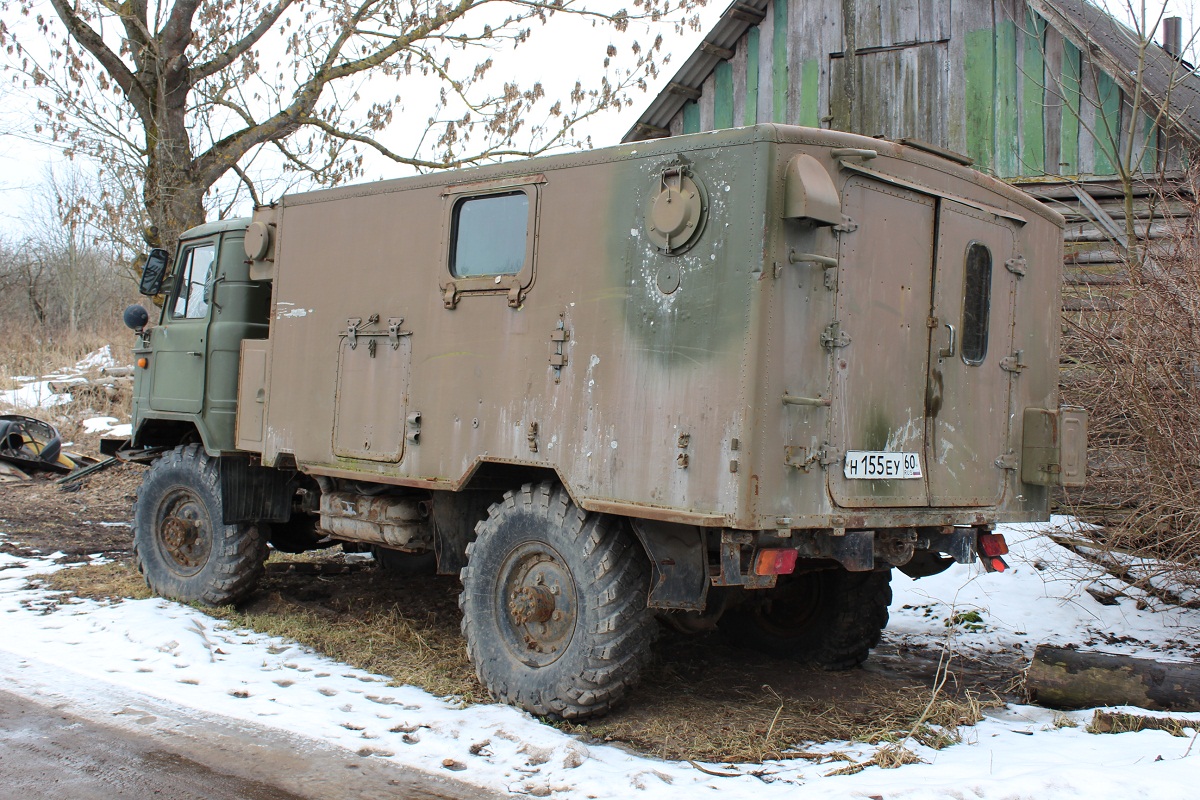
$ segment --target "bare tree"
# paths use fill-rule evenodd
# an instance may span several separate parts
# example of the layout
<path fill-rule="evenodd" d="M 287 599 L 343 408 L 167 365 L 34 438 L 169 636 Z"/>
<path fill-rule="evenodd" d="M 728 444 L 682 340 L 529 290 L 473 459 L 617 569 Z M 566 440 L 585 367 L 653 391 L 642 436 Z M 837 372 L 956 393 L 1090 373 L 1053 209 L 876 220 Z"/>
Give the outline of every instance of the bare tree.
<path fill-rule="evenodd" d="M 628 90 L 643 84 L 663 60 L 660 33 L 646 46 L 631 40 L 625 49 L 631 62 L 617 68 L 618 47 L 607 45 L 595 86 L 575 85 L 566 98 L 548 98 L 541 81 L 492 80 L 495 49 L 524 45 L 535 26 L 569 15 L 622 34 L 635 22 L 697 25 L 693 10 L 706 0 L 633 0 L 633 11 L 613 10 L 598 0 L 479 0 L 124 0 L 47 0 L 21 0 L 1 0 L 0 42 L 9 56 L 8 66 L 36 96 L 43 115 L 35 131 L 61 144 L 67 153 L 93 156 L 116 180 L 140 182 L 151 244 L 171 244 L 181 231 L 204 220 L 206 194 L 226 174 L 233 171 L 256 202 L 260 196 L 247 167 L 266 149 L 274 150 L 287 168 L 325 185 L 360 177 L 367 150 L 418 170 L 458 166 L 577 144 L 573 126 L 595 113 L 628 102 Z M 402 96 L 423 77 L 437 84 L 432 114 L 399 118 Z M 393 151 L 380 139 L 385 129 L 396 123 L 423 131 L 409 152 Z"/>

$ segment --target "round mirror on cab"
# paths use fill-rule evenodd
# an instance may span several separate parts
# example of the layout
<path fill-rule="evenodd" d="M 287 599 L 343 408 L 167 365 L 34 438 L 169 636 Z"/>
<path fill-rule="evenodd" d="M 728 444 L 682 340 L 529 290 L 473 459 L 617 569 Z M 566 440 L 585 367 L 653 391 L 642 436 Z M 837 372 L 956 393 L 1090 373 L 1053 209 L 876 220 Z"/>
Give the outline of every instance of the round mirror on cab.
<path fill-rule="evenodd" d="M 126 326 L 136 331 L 143 329 L 149 321 L 149 315 L 146 309 L 142 305 L 135 304 L 127 307 L 123 313 L 123 321 Z"/>

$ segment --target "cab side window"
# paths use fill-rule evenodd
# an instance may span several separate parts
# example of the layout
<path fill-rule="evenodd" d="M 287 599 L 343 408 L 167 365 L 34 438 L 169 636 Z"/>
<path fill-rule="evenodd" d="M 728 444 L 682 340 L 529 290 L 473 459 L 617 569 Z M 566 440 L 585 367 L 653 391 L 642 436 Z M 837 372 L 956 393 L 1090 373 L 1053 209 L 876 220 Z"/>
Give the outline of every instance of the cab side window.
<path fill-rule="evenodd" d="M 461 199 L 456 203 L 453 211 L 450 268 L 452 276 L 459 278 L 518 275 L 524 267 L 527 254 L 530 197 L 524 191 Z"/>
<path fill-rule="evenodd" d="M 972 242 L 967 248 L 965 260 L 962 351 L 962 359 L 969 365 L 979 365 L 985 360 L 988 343 L 992 265 L 992 256 L 989 248 L 978 242 Z"/>
<path fill-rule="evenodd" d="M 202 318 L 208 313 L 208 289 L 215 261 L 216 248 L 215 244 L 209 243 L 187 249 L 180 260 L 181 274 L 171 315 L 176 318 L 197 319 Z"/>

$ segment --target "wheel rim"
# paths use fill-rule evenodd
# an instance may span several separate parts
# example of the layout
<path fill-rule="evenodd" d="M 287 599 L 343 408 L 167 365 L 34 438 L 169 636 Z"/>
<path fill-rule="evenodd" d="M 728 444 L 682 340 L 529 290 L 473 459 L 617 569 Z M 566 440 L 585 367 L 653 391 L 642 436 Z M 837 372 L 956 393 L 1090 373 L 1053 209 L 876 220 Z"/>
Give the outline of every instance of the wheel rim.
<path fill-rule="evenodd" d="M 211 554 L 212 538 L 211 522 L 201 499 L 187 488 L 178 488 L 167 494 L 160 506 L 155 527 L 157 547 L 165 563 L 172 572 L 183 577 L 195 575 L 203 569 Z"/>
<path fill-rule="evenodd" d="M 804 634 L 816 618 L 821 604 L 822 580 L 816 572 L 797 577 L 778 589 L 773 596 L 766 597 L 755 607 L 754 617 L 761 630 L 773 637 L 783 640 L 795 639 Z"/>
<path fill-rule="evenodd" d="M 573 638 L 578 616 L 577 593 L 574 579 L 562 556 L 552 547 L 542 542 L 524 542 L 510 552 L 502 565 L 496 580 L 495 610 L 502 641 L 515 658 L 531 667 L 543 667 L 558 661 Z"/>

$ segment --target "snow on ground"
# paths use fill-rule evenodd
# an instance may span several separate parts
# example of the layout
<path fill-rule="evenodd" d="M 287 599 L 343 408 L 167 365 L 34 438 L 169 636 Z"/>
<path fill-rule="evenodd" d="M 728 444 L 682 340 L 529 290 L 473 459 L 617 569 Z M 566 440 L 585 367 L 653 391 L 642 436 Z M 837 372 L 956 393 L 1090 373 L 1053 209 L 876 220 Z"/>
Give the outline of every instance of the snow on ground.
<path fill-rule="evenodd" d="M 1155 731 L 1105 736 L 1086 733 L 1090 710 L 1062 715 L 1033 706 L 1011 705 L 993 712 L 978 726 L 962 729 L 964 743 L 938 751 L 908 743 L 924 762 L 886 771 L 872 766 L 854 775 L 828 776 L 840 763 L 817 765 L 801 760 L 707 767 L 740 777 L 709 776 L 686 762 L 663 762 L 610 746 L 585 744 L 506 706 L 482 705 L 462 708 L 451 698 L 437 698 L 412 687 L 388 687 L 386 679 L 332 661 L 286 641 L 227 626 L 194 609 L 160 599 L 120 603 L 67 602 L 53 593 L 27 585 L 29 577 L 59 568 L 56 556 L 21 558 L 0 554 L 0 675 L 8 686 L 38 693 L 61 685 L 65 673 L 101 705 L 105 686 L 135 691 L 188 708 L 280 729 L 404 767 L 444 774 L 450 762 L 456 779 L 506 792 L 576 798 L 690 798 L 718 792 L 723 800 L 795 797 L 799 785 L 807 797 L 953 798 L 957 799 L 1191 797 L 1200 771 L 1200 742 Z M 890 637 L 916 643 L 937 644 L 952 636 L 961 651 L 978 654 L 1016 649 L 1028 654 L 1037 643 L 1073 644 L 1127 654 L 1186 659 L 1194 657 L 1200 640 L 1200 610 L 1139 611 L 1134 589 L 1115 606 L 1099 605 L 1085 589 L 1111 583 L 1084 560 L 1053 543 L 1037 526 L 1008 526 L 1011 572 L 984 576 L 974 569 L 959 568 L 915 582 L 897 574 Z M 872 756 L 872 746 L 835 741 L 805 750 L 842 751 L 862 761 Z M 975 610 L 980 621 L 947 626 L 946 621 Z M 1200 714 L 1175 714 L 1181 718 L 1200 728 Z"/>
<path fill-rule="evenodd" d="M 131 423 L 120 424 L 116 417 L 106 416 L 87 418 L 82 422 L 85 432 L 106 434 L 111 437 L 122 437 L 127 438 L 132 435 L 132 428 Z"/>
<path fill-rule="evenodd" d="M 0 403 L 23 408 L 36 409 L 47 409 L 70 402 L 72 395 L 65 393 L 56 393 L 50 388 L 50 383 L 81 383 L 86 382 L 85 374 L 116 365 L 110 346 L 106 345 L 100 349 L 88 354 L 74 365 L 54 373 L 36 378 L 28 376 L 15 376 L 11 379 L 22 384 L 13 390 L 0 390 Z"/>

